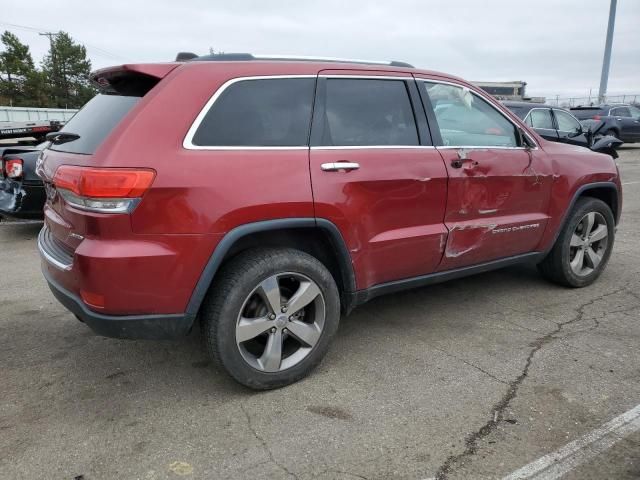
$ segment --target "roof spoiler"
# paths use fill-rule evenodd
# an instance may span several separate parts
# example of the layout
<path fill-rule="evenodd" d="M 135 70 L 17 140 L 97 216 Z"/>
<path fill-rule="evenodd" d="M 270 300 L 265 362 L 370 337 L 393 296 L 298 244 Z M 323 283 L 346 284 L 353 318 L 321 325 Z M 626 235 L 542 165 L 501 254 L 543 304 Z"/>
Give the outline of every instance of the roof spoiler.
<path fill-rule="evenodd" d="M 179 65 L 179 63 L 159 63 L 155 64 L 127 64 L 100 69 L 94 72 L 90 75 L 90 79 L 101 91 L 105 93 L 135 96 L 142 96 Z"/>

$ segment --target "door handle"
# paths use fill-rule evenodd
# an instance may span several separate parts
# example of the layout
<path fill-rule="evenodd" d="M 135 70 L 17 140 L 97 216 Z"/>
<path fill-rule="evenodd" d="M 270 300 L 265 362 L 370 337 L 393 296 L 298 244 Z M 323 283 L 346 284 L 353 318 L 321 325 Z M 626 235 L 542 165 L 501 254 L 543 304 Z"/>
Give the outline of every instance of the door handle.
<path fill-rule="evenodd" d="M 476 167 L 479 163 L 480 162 L 465 158 L 463 159 L 455 159 L 451 161 L 451 166 L 454 168 L 462 168 L 465 163 L 469 164 L 472 167 Z"/>
<path fill-rule="evenodd" d="M 360 167 L 359 163 L 353 162 L 334 162 L 330 163 L 325 163 L 321 164 L 321 169 L 324 171 L 337 171 L 344 170 L 346 171 L 359 169 Z"/>

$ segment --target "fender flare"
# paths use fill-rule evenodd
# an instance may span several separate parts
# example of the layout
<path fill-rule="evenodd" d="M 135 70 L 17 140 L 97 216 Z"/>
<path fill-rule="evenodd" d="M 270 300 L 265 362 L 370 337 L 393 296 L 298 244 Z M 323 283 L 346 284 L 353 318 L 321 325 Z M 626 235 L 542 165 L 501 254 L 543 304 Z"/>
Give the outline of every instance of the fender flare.
<path fill-rule="evenodd" d="M 569 215 L 573 209 L 575 204 L 580 196 L 584 193 L 590 190 L 605 188 L 613 190 L 616 194 L 617 208 L 617 212 L 613 212 L 616 226 L 618 224 L 621 213 L 620 203 L 620 191 L 617 185 L 613 182 L 606 181 L 608 182 L 599 182 L 589 183 L 582 185 L 577 189 L 564 213 L 563 217 L 549 247 L 544 250 L 545 255 L 551 251 L 555 244 L 560 234 L 569 218 Z"/>
<path fill-rule="evenodd" d="M 226 234 L 217 245 L 203 270 L 187 305 L 186 313 L 196 315 L 215 276 L 227 253 L 238 240 L 248 235 L 260 232 L 297 228 L 316 228 L 324 230 L 328 234 L 339 261 L 339 267 L 346 292 L 350 293 L 356 290 L 355 276 L 350 255 L 345 242 L 338 228 L 329 220 L 317 218 L 303 218 L 276 219 L 249 223 L 235 227 Z"/>

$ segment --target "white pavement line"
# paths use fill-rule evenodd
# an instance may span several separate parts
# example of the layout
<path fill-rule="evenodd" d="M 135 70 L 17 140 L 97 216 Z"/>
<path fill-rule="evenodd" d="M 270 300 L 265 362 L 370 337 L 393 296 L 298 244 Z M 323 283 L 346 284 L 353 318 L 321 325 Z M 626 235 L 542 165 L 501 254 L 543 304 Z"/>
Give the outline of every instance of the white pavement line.
<path fill-rule="evenodd" d="M 625 185 L 639 184 L 640 182 L 640 181 L 632 181 L 628 182 L 623 182 L 620 184 Z"/>
<path fill-rule="evenodd" d="M 613 419 L 599 428 L 568 444 L 553 453 L 546 455 L 503 478 L 503 480 L 520 480 L 524 479 L 547 480 L 558 479 L 570 471 L 613 446 L 617 442 L 636 431 L 640 430 L 640 404 L 632 409 Z"/>

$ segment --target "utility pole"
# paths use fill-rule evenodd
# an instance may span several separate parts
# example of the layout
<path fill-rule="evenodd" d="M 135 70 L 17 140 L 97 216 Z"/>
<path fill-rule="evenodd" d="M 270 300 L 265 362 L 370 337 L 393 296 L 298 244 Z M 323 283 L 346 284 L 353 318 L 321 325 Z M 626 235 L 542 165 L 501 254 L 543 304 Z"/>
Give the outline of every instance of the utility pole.
<path fill-rule="evenodd" d="M 607 90 L 608 78 L 610 66 L 612 44 L 613 38 L 615 20 L 617 0 L 611 0 L 610 5 L 608 25 L 603 62 L 598 98 L 600 103 L 604 103 Z"/>
<path fill-rule="evenodd" d="M 52 90 L 54 97 L 55 102 L 57 107 L 57 89 L 55 84 L 55 80 L 59 78 L 55 53 L 54 39 L 61 33 L 59 32 L 43 32 L 38 35 L 48 37 L 50 42 L 51 61 L 52 63 L 53 77 L 51 81 Z"/>

